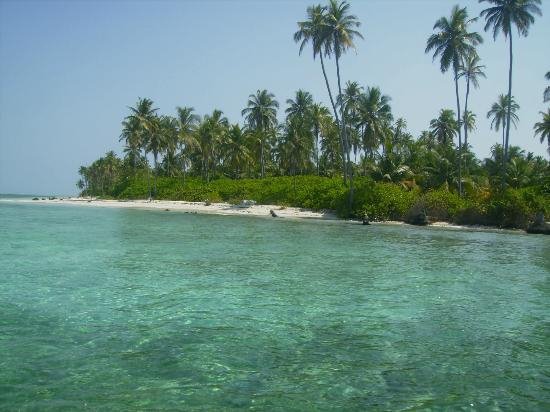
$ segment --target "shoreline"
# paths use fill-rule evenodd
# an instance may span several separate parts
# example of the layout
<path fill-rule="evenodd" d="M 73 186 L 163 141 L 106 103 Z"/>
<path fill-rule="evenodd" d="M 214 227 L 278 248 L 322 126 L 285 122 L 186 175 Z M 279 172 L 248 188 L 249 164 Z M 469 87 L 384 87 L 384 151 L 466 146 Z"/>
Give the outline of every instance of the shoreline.
<path fill-rule="evenodd" d="M 76 197 L 69 198 L 43 199 L 34 200 L 30 199 L 0 199 L 0 202 L 8 202 L 38 204 L 71 205 L 90 207 L 104 207 L 181 212 L 195 214 L 208 214 L 224 216 L 238 216 L 271 217 L 271 210 L 276 213 L 276 219 L 308 220 L 317 220 L 356 224 L 361 224 L 361 221 L 339 218 L 332 210 L 316 211 L 302 208 L 273 205 L 259 205 L 243 206 L 226 203 L 212 203 L 208 206 L 203 202 L 196 202 L 165 200 L 111 200 Z M 443 221 L 437 221 L 424 226 L 413 225 L 402 221 L 371 221 L 370 226 L 382 225 L 401 226 L 424 227 L 451 230 L 478 231 L 504 233 L 518 233 L 525 234 L 525 230 L 517 229 L 504 229 L 490 226 L 470 225 L 459 225 Z"/>

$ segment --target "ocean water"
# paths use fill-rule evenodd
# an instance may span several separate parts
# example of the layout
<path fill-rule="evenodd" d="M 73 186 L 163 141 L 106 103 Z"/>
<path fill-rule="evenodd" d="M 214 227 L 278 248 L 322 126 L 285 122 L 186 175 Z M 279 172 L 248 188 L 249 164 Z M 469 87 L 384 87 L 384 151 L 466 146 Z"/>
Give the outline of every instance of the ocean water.
<path fill-rule="evenodd" d="M 550 409 L 550 238 L 509 232 L 483 232 L 397 226 L 363 226 L 338 222 L 298 221 L 243 217 L 227 217 L 171 212 L 0 202 L 0 410 L 286 410 L 474 410 L 541 411 Z"/>

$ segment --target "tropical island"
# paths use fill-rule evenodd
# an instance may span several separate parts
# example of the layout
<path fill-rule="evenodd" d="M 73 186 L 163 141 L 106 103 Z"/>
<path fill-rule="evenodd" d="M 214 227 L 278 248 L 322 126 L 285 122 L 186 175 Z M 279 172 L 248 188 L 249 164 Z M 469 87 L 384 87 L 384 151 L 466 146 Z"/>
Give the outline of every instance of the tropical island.
<path fill-rule="evenodd" d="M 533 126 L 533 136 L 514 136 L 519 106 L 513 95 L 513 37 L 526 35 L 540 13 L 540 0 L 508 1 L 490 0 L 478 18 L 470 16 L 466 7 L 453 6 L 449 16 L 437 19 L 423 51 L 438 64 L 442 73 L 451 72 L 457 105 L 452 108 L 442 107 L 418 137 L 407 131 L 407 120 L 393 117 L 390 97 L 377 87 L 342 77 L 341 55 L 355 48 L 355 40 L 362 37 L 360 20 L 354 16 L 348 3 L 331 0 L 327 4 L 308 7 L 305 20 L 299 21 L 294 40 L 304 55 L 311 53 L 320 66 L 319 80 L 325 83 L 330 102 L 329 108 L 315 100 L 311 93 L 300 89 L 284 103 L 266 88 L 251 93 L 242 109 L 243 124 L 233 123 L 219 109 L 201 116 L 190 106 L 176 107 L 174 114 L 160 114 L 151 98 L 139 98 L 123 120 L 119 140 L 125 145 L 122 159 L 112 151 L 78 171 L 81 177 L 77 184 L 82 196 L 121 200 L 146 199 L 238 204 L 247 199 L 263 204 L 335 211 L 340 217 L 373 220 L 395 220 L 424 224 L 431 220 L 509 228 L 525 228 L 538 217 L 550 214 L 550 161 L 520 149 L 521 139 L 538 138 L 550 148 L 550 107 Z M 485 23 L 484 29 L 496 40 L 509 42 L 509 83 L 494 91 L 497 101 L 484 113 L 472 113 L 468 106 L 485 77 L 483 62 L 476 48 L 484 39 L 472 26 L 479 18 Z M 469 135 L 476 127 L 476 116 L 488 116 L 495 134 L 495 142 L 489 158 L 479 159 L 471 149 Z M 328 78 L 326 67 L 335 64 L 337 78 Z M 550 86 L 540 93 L 544 102 L 550 101 Z M 550 82 L 550 71 L 544 75 Z"/>

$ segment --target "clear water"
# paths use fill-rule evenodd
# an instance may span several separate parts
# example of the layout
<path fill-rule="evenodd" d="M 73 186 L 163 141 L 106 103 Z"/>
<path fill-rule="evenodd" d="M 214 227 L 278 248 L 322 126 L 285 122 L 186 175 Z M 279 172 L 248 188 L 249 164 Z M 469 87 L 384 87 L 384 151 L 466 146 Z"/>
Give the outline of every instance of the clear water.
<path fill-rule="evenodd" d="M 167 212 L 24 204 L 0 201 L 0 410 L 177 410 L 330 410 L 338 408 L 349 410 L 548 410 L 550 406 L 550 238 L 516 233 L 474 232 L 392 226 L 369 226 L 242 217 L 224 217 Z"/>

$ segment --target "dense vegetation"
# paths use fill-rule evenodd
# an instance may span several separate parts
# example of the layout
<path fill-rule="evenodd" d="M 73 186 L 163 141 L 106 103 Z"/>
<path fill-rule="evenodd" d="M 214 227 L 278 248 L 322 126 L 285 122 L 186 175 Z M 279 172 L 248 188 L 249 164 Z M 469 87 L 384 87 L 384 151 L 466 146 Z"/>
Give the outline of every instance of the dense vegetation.
<path fill-rule="evenodd" d="M 316 102 L 309 92 L 299 89 L 292 98 L 287 99 L 282 123 L 278 119 L 279 103 L 274 95 L 265 89 L 250 95 L 242 113 L 244 125 L 232 124 L 219 109 L 201 117 L 190 107 L 177 107 L 175 116 L 159 114 L 151 99 L 140 98 L 123 121 L 120 139 L 125 145 L 123 159 L 110 152 L 87 167 L 81 167 L 78 185 L 84 195 L 123 198 L 149 198 L 200 201 L 238 201 L 250 198 L 262 203 L 337 210 L 343 217 L 368 215 L 372 219 L 407 219 L 420 209 L 435 219 L 523 228 L 536 212 L 550 213 L 550 163 L 542 157 L 527 153 L 510 143 L 510 126 L 517 125 L 519 105 L 512 94 L 512 27 L 525 37 L 539 10 L 540 0 L 485 0 L 492 5 L 481 13 L 486 19 L 486 30 L 492 29 L 495 38 L 501 31 L 510 42 L 509 93 L 500 95 L 487 114 L 495 131 L 503 134 L 493 146 L 490 158 L 479 160 L 471 150 L 468 134 L 476 128 L 476 115 L 468 109 L 468 101 L 485 76 L 476 47 L 484 39 L 470 28 L 477 19 L 470 19 L 466 8 L 454 7 L 449 18 L 441 17 L 434 25 L 435 33 L 428 38 L 426 50 L 439 60 L 442 73 L 451 70 L 456 97 L 456 111 L 444 107 L 417 138 L 408 133 L 405 119 L 393 119 L 390 98 L 378 88 L 349 81 L 342 86 L 340 56 L 354 46 L 354 39 L 360 36 L 358 17 L 351 15 L 349 3 L 331 0 L 327 6 L 318 5 L 307 8 L 307 19 L 299 23 L 294 38 L 302 51 L 309 46 L 320 63 L 330 102 L 330 108 Z M 550 108 L 534 126 L 534 134 L 547 142 L 550 154 Z M 337 89 L 333 90 L 324 65 L 331 60 L 337 65 Z M 466 88 L 462 106 L 460 91 L 461 83 Z M 548 87 L 543 98 L 548 102 Z"/>

